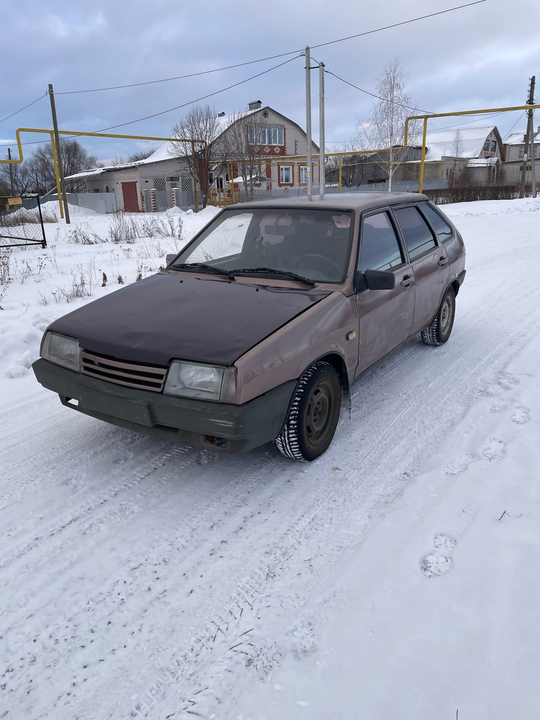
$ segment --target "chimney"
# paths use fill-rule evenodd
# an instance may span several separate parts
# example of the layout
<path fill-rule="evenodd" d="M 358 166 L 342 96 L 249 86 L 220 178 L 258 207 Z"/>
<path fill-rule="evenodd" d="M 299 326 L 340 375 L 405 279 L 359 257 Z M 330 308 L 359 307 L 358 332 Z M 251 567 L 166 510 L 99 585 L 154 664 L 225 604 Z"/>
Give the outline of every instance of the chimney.
<path fill-rule="evenodd" d="M 259 100 L 255 101 L 253 101 L 248 104 L 248 110 L 250 111 L 260 109 L 262 106 L 262 102 Z"/>
<path fill-rule="evenodd" d="M 222 111 L 223 112 L 218 113 L 217 117 L 223 117 L 227 114 L 226 113 Z"/>

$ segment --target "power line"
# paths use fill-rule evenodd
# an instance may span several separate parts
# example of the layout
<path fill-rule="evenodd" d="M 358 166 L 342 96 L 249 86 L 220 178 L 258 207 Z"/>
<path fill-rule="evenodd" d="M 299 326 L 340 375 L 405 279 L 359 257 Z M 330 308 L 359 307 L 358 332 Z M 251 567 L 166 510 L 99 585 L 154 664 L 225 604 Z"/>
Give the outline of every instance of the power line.
<path fill-rule="evenodd" d="M 47 93 L 45 93 L 39 97 L 38 98 L 22 108 L 7 116 L 0 120 L 0 123 L 3 122 L 8 119 L 19 113 L 38 102 L 40 100 L 44 97 L 46 97 Z"/>
<path fill-rule="evenodd" d="M 384 98 L 362 88 L 348 81 L 334 73 L 328 70 L 325 70 L 326 73 L 335 77 L 339 80 L 348 85 L 374 98 L 408 109 L 418 112 L 418 111 L 429 114 L 432 114 L 432 111 L 428 111 L 419 109 L 419 108 L 410 106 Z"/>
<path fill-rule="evenodd" d="M 190 74 L 136 83 L 90 89 L 58 92 L 54 95 L 80 94 L 122 89 L 134 87 L 138 87 L 184 79 L 205 75 L 241 67 L 283 57 L 301 52 L 302 48 L 254 60 Z M 414 18 L 338 39 L 317 44 L 311 46 L 313 49 L 339 43 L 361 37 L 409 24 L 440 15 L 449 13 L 454 11 L 486 2 L 488 0 L 475 0 L 473 2 Z"/>
<path fill-rule="evenodd" d="M 275 70 L 301 57 L 301 55 L 297 55 L 279 64 L 250 77 L 226 87 L 177 106 L 134 120 L 112 126 L 95 131 L 96 133 L 100 133 L 137 123 L 149 119 L 154 118 L 196 103 L 213 96 L 219 94 L 250 81 Z M 33 145 L 42 144 L 50 141 L 38 141 L 23 143 L 21 145 Z M 70 139 L 78 137 L 74 135 L 68 136 L 62 139 Z"/>

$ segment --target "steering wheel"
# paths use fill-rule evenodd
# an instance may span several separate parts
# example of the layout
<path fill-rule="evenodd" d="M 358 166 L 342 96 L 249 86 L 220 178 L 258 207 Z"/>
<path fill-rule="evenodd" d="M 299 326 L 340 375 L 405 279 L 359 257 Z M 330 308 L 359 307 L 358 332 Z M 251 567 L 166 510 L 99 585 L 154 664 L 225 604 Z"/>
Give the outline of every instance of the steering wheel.
<path fill-rule="evenodd" d="M 337 272 L 337 274 L 340 278 L 343 274 L 343 270 L 333 261 L 327 257 L 323 255 L 314 253 L 308 253 L 298 258 L 294 264 L 295 268 L 299 267 L 301 263 L 307 260 L 311 259 L 315 259 L 322 262 L 326 265 L 326 270 L 330 267 Z M 321 272 L 325 272 L 324 268 Z"/>

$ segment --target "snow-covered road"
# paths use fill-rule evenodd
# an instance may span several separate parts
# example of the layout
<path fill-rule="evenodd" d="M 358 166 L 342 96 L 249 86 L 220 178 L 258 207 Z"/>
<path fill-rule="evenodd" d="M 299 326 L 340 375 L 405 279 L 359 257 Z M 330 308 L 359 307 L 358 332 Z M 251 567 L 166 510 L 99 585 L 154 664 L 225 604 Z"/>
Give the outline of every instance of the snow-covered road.
<path fill-rule="evenodd" d="M 12 364 L 40 339 L 25 340 L 24 313 L 34 325 L 69 311 L 70 305 L 39 307 L 32 279 L 10 285 L 2 303 L 8 370 L 2 369 L 0 423 L 0 719 L 202 718 L 255 720 L 437 718 L 528 720 L 540 715 L 536 681 L 539 664 L 540 476 L 537 453 L 540 410 L 540 287 L 534 271 L 540 246 L 540 201 L 527 200 L 461 204 L 445 208 L 463 233 L 467 248 L 467 279 L 457 299 L 457 317 L 451 341 L 437 349 L 413 340 L 355 384 L 350 419 L 345 409 L 330 451 L 313 464 L 293 464 L 268 446 L 238 457 L 221 456 L 140 436 L 67 410 L 28 373 L 18 378 Z M 75 254 L 106 246 L 66 246 Z"/>

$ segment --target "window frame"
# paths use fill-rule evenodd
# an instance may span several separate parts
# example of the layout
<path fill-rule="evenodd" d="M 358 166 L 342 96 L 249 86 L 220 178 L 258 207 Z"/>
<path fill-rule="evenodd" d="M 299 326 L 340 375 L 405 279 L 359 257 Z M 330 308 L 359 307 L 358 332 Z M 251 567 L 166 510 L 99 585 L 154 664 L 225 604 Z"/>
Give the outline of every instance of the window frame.
<path fill-rule="evenodd" d="M 279 186 L 294 186 L 294 165 L 280 165 L 278 166 L 279 170 Z M 282 171 L 287 169 L 290 171 L 290 181 L 284 181 L 282 178 Z"/>
<path fill-rule="evenodd" d="M 386 272 L 394 272 L 403 270 L 404 266 L 409 265 L 410 261 L 408 256 L 407 249 L 398 227 L 395 219 L 391 211 L 391 205 L 378 208 L 373 208 L 362 212 L 360 216 L 358 239 L 358 247 L 355 268 L 355 273 L 360 272 L 359 267 L 361 256 L 363 237 L 364 220 L 376 214 L 386 213 L 397 240 L 401 253 L 402 259 L 402 263 L 392 268 Z"/>
<path fill-rule="evenodd" d="M 284 127 L 276 126 L 268 126 L 262 127 L 248 126 L 248 143 L 252 146 L 262 146 L 283 147 L 285 144 L 285 131 Z M 273 138 L 274 130 L 276 133 L 276 142 L 273 142 Z M 260 141 L 263 132 L 265 137 L 265 142 Z M 270 142 L 266 141 L 270 138 Z"/>
<path fill-rule="evenodd" d="M 439 210 L 431 203 L 428 201 L 426 202 L 418 203 L 417 206 L 429 227 L 432 231 L 437 241 L 439 247 L 443 247 L 456 237 L 456 231 L 454 227 L 447 218 L 442 216 Z M 443 241 L 440 240 L 434 227 L 427 216 L 423 211 L 423 206 L 429 206 L 441 219 L 446 224 L 447 224 L 451 231 L 450 237 Z"/>
<path fill-rule="evenodd" d="M 396 216 L 394 216 L 395 224 L 398 230 L 404 247 L 406 251 L 406 255 L 410 264 L 412 264 L 418 260 L 424 258 L 431 252 L 441 247 L 441 245 L 435 232 L 424 216 L 419 207 L 422 203 L 416 202 L 406 203 L 390 207 L 393 215 L 394 211 L 411 208 L 416 208 L 422 218 L 430 231 L 435 242 L 434 246 L 417 255 L 413 258 L 410 257 L 409 249 Z"/>

